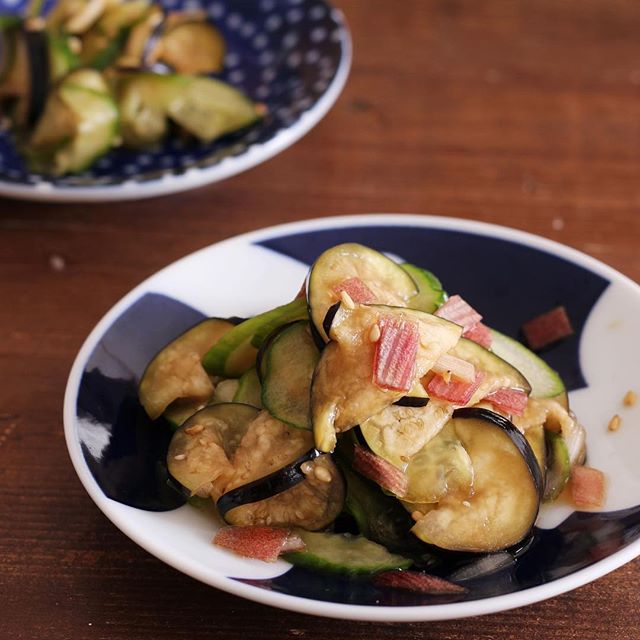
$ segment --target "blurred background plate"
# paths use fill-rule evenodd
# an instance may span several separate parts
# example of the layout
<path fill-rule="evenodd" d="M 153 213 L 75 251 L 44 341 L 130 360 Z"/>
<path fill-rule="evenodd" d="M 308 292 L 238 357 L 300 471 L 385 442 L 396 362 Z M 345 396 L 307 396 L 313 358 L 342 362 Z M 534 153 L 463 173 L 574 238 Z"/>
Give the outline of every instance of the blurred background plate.
<path fill-rule="evenodd" d="M 220 77 L 243 91 L 252 99 L 267 105 L 268 115 L 263 122 L 247 131 L 209 143 L 186 143 L 175 138 L 166 140 L 161 148 L 151 152 L 116 149 L 97 161 L 91 169 L 81 174 L 53 178 L 30 172 L 16 149 L 9 131 L 0 131 L 0 195 L 17 198 L 52 201 L 95 201 L 146 198 L 194 188 L 232 176 L 267 160 L 297 141 L 322 119 L 337 99 L 347 79 L 351 61 L 351 39 L 341 13 L 322 0 L 159 0 L 158 4 L 168 10 L 203 8 L 225 38 L 227 49 L 224 69 Z M 23 12 L 26 2 L 13 0 L 0 0 L 0 14 Z M 54 4 L 50 1 L 45 3 L 45 10 Z"/>

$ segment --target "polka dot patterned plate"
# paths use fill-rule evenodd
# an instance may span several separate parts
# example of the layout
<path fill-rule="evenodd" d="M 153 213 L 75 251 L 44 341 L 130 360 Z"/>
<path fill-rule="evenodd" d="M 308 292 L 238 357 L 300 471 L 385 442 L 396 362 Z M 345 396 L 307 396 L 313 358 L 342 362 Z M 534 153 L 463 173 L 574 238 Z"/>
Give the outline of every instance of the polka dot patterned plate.
<path fill-rule="evenodd" d="M 114 150 L 97 161 L 91 169 L 80 174 L 55 178 L 30 172 L 16 149 L 9 131 L 0 131 L 0 195 L 26 199 L 54 201 L 90 201 L 135 199 L 161 195 L 197 187 L 229 177 L 265 161 L 297 141 L 322 119 L 336 100 L 346 81 L 351 63 L 351 40 L 342 15 L 323 0 L 260 0 L 239 2 L 230 0 L 155 0 L 167 10 L 203 8 L 223 34 L 227 45 L 227 53 L 221 78 L 242 90 L 253 99 L 266 104 L 269 114 L 262 123 L 244 132 L 209 143 L 188 143 L 174 138 L 167 140 L 161 148 L 152 152 L 139 152 L 122 148 Z M 0 0 L 0 13 L 21 13 L 27 0 Z M 49 0 L 44 9 L 54 4 Z"/>

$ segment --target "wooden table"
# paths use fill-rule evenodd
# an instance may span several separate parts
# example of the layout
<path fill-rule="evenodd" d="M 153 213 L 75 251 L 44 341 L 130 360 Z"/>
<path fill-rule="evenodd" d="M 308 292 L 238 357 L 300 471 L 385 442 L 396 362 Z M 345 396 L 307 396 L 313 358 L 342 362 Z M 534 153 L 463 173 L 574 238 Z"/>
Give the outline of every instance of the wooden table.
<path fill-rule="evenodd" d="M 640 281 L 640 5 L 634 0 L 413 0 L 341 0 L 353 34 L 356 55 L 347 88 L 329 115 L 304 140 L 268 163 L 225 182 L 188 193 L 148 201 L 93 205 L 50 205 L 0 200 L 0 617 L 0 639 L 264 638 L 527 638 L 640 639 L 640 561 L 634 561 L 592 584 L 543 603 L 513 611 L 469 620 L 423 624 L 389 625 L 326 620 L 272 609 L 227 595 L 176 572 L 137 547 L 102 515 L 80 485 L 66 454 L 61 413 L 63 390 L 70 365 L 85 336 L 111 305 L 143 278 L 186 253 L 244 231 L 303 218 L 365 212 L 416 212 L 477 219 L 524 229 L 574 246 Z"/>

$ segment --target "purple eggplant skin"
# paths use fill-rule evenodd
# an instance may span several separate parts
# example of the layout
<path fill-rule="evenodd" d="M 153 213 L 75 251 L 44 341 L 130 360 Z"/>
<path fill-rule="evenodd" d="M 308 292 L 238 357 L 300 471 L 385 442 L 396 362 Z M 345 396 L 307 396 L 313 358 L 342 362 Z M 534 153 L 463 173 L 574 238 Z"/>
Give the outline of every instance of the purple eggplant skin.
<path fill-rule="evenodd" d="M 532 448 L 524 436 L 510 420 L 495 412 L 482 408 L 476 408 L 471 407 L 456 409 L 453 414 L 453 418 L 474 419 L 485 420 L 502 429 L 509 437 L 524 459 L 530 472 L 541 501 L 544 494 L 544 478 Z"/>
<path fill-rule="evenodd" d="M 399 406 L 419 408 L 427 405 L 429 401 L 429 398 L 421 397 L 404 396 L 392 404 Z"/>
<path fill-rule="evenodd" d="M 27 125 L 32 128 L 43 112 L 49 89 L 50 80 L 49 73 L 50 66 L 49 61 L 49 51 L 47 37 L 45 31 L 35 31 L 25 30 L 23 34 L 27 48 L 27 56 L 30 75 L 30 84 L 27 117 Z"/>
<path fill-rule="evenodd" d="M 272 497 L 289 489 L 304 481 L 306 477 L 301 468 L 303 463 L 313 460 L 322 454 L 317 449 L 313 448 L 291 463 L 268 475 L 231 490 L 221 496 L 216 503 L 217 508 L 222 518 L 231 510 L 242 505 L 257 502 Z"/>
<path fill-rule="evenodd" d="M 340 302 L 337 302 L 328 308 L 322 323 L 322 327 L 326 334 L 329 335 L 333 321 L 337 313 L 340 308 L 341 304 Z M 324 342 L 318 333 L 318 337 L 322 340 L 324 346 Z"/>

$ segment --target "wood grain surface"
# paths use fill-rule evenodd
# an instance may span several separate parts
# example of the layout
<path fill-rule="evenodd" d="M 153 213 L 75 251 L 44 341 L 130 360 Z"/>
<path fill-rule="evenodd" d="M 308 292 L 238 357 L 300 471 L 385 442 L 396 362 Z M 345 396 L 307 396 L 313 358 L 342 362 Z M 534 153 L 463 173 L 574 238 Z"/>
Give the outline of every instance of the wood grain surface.
<path fill-rule="evenodd" d="M 574 246 L 640 281 L 640 4 L 635 0 L 340 0 L 354 37 L 355 59 L 347 88 L 328 116 L 298 144 L 265 164 L 225 182 L 187 193 L 139 202 L 90 205 L 52 205 L 0 200 L 0 638 L 8 640 L 230 638 L 390 638 L 495 639 L 572 638 L 600 640 L 640 639 L 640 561 L 636 560 L 592 584 L 539 604 L 482 618 L 423 624 L 375 624 L 330 620 L 284 612 L 245 601 L 196 582 L 161 563 L 131 542 L 96 508 L 79 483 L 65 451 L 61 406 L 67 374 L 78 348 L 98 319 L 128 290 L 161 267 L 187 253 L 235 234 L 272 224 L 320 216 L 372 212 L 414 212 L 478 219 L 530 231 Z"/>

